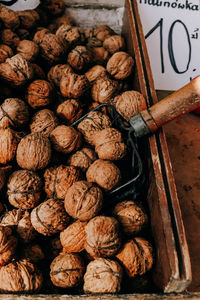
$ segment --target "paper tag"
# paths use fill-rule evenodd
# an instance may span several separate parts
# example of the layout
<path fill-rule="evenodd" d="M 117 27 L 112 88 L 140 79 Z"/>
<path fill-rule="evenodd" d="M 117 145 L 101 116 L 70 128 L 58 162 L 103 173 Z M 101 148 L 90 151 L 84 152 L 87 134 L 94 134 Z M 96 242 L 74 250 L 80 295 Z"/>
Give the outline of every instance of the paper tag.
<path fill-rule="evenodd" d="M 165 90 L 176 90 L 189 82 L 193 78 L 200 74 L 200 0 L 172 0 L 168 1 L 156 0 L 138 0 L 138 4 L 145 37 L 156 89 Z"/>
<path fill-rule="evenodd" d="M 41 0 L 0 0 L 0 4 L 2 4 L 11 9 L 15 11 L 21 11 L 25 10 L 34 9 L 39 5 L 40 1 Z"/>

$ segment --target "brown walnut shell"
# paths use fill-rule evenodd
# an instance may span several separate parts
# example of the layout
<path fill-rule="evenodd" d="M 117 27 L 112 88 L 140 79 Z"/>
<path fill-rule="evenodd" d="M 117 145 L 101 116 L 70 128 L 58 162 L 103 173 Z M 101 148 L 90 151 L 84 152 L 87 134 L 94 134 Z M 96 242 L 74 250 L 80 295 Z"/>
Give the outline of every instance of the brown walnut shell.
<path fill-rule="evenodd" d="M 104 129 L 105 128 L 111 127 L 112 124 L 111 121 L 108 116 L 99 111 L 92 111 L 94 112 L 90 112 L 78 125 L 78 130 L 83 134 L 84 138 L 89 144 L 94 145 L 93 140 L 95 133 Z"/>
<path fill-rule="evenodd" d="M 31 244 L 24 246 L 24 252 L 23 250 L 24 254 L 23 257 L 26 259 L 30 260 L 33 263 L 37 263 L 46 258 L 45 257 L 45 256 L 43 251 L 41 247 L 39 247 L 41 246 L 37 244 L 33 244 L 29 245 Z"/>
<path fill-rule="evenodd" d="M 104 257 L 108 257 L 112 256 L 117 253 L 121 245 L 121 240 L 119 236 L 119 224 L 117 220 L 115 218 L 106 216 L 97 216 L 89 221 L 85 228 L 86 234 L 85 250 L 94 258 Z"/>
<path fill-rule="evenodd" d="M 12 50 L 9 46 L 4 44 L 0 44 L 0 63 L 6 62 L 5 61 L 6 59 L 13 56 L 14 55 Z"/>
<path fill-rule="evenodd" d="M 13 258 L 17 244 L 17 238 L 13 235 L 12 230 L 10 227 L 5 226 L 0 226 L 0 267 L 1 267 L 6 264 Z"/>
<path fill-rule="evenodd" d="M 0 192 L 1 190 L 4 186 L 6 182 L 8 176 L 12 168 L 12 166 L 8 166 L 10 165 L 6 166 L 1 166 L 0 169 Z M 0 209 L 0 213 L 3 209 L 1 208 L 3 208 L 1 205 Z"/>
<path fill-rule="evenodd" d="M 132 73 L 133 67 L 135 63 L 134 59 L 127 53 L 125 52 L 119 51 L 121 52 L 117 52 L 114 54 L 112 56 L 108 61 L 106 68 L 109 74 L 110 73 L 115 79 L 119 79 L 122 80 L 126 78 Z"/>
<path fill-rule="evenodd" d="M 26 209 L 30 209 L 36 206 L 40 200 L 42 185 L 41 179 L 40 178 L 37 174 L 32 171 L 26 170 L 19 170 L 12 173 L 8 180 L 7 190 L 8 198 L 10 204 L 17 208 Z"/>
<path fill-rule="evenodd" d="M 62 249 L 62 245 L 60 240 L 59 233 L 58 236 L 54 237 L 51 238 L 49 242 L 48 252 L 51 258 L 53 259 L 61 253 Z"/>
<path fill-rule="evenodd" d="M 94 28 L 93 34 L 95 37 L 101 41 L 103 41 L 109 36 L 115 34 L 113 30 L 107 25 L 104 24 L 99 26 L 95 29 Z"/>
<path fill-rule="evenodd" d="M 114 54 L 116 52 L 124 50 L 125 46 L 125 43 L 124 38 L 119 35 L 113 35 L 108 37 L 104 40 L 103 45 L 103 46 L 110 54 Z"/>
<path fill-rule="evenodd" d="M 40 79 L 44 80 L 45 78 L 46 80 L 46 75 L 42 68 L 37 64 L 33 63 L 31 63 L 31 67 L 32 67 L 34 73 L 33 80 Z"/>
<path fill-rule="evenodd" d="M 95 260 L 90 262 L 87 267 L 86 272 L 84 276 L 84 284 L 83 288 L 85 293 L 92 293 L 96 294 L 103 293 L 116 293 L 120 291 L 123 272 L 122 267 L 115 261 L 108 259 L 103 258 L 99 258 Z"/>
<path fill-rule="evenodd" d="M 0 127 L 5 128 L 12 126 L 10 127 L 16 127 L 16 128 L 20 127 L 24 125 L 28 122 L 29 118 L 29 111 L 28 107 L 26 103 L 20 99 L 16 98 L 6 98 L 0 107 Z"/>
<path fill-rule="evenodd" d="M 143 207 L 138 205 L 133 201 L 129 201 L 127 200 L 125 201 L 119 202 L 114 208 L 113 213 L 114 215 L 118 220 L 121 225 L 124 232 L 128 235 L 138 235 L 146 226 L 148 221 L 148 217 Z"/>
<path fill-rule="evenodd" d="M 52 86 L 48 81 L 44 80 L 35 80 L 28 86 L 27 91 L 27 100 L 29 105 L 34 109 L 41 108 L 50 104 L 53 98 L 53 90 Z"/>
<path fill-rule="evenodd" d="M 67 60 L 71 67 L 78 71 L 81 71 L 86 69 L 89 65 L 91 61 L 91 57 L 90 53 L 85 46 L 76 46 L 75 48 L 71 50 L 72 51 L 68 54 L 68 58 Z"/>
<path fill-rule="evenodd" d="M 53 130 L 58 126 L 58 121 L 55 115 L 54 116 L 54 112 L 48 109 L 44 109 L 40 110 L 34 114 L 32 120 L 30 124 L 30 128 L 31 132 L 38 132 L 42 134 L 43 135 L 48 137 Z"/>
<path fill-rule="evenodd" d="M 60 81 L 60 89 L 61 93 L 64 97 L 77 99 L 84 95 L 84 93 L 88 90 L 90 85 L 88 80 L 86 76 L 73 73 L 70 73 L 70 74 L 62 76 L 61 80 Z"/>
<path fill-rule="evenodd" d="M 79 28 L 74 26 L 64 24 L 59 27 L 56 32 L 56 35 L 62 37 L 66 42 L 68 44 L 71 46 L 74 46 L 80 43 L 81 41 L 81 33 Z"/>
<path fill-rule="evenodd" d="M 77 181 L 69 188 L 65 196 L 65 202 L 64 200 L 65 209 L 69 215 L 73 217 L 74 219 L 78 219 L 81 221 L 87 221 L 96 216 L 100 211 L 102 207 L 103 195 L 101 189 L 98 187 L 93 185 L 93 184 L 86 181 Z"/>
<path fill-rule="evenodd" d="M 126 146 L 122 139 L 121 132 L 120 132 L 114 128 L 107 128 L 98 132 L 94 135 L 94 139 L 95 151 L 100 159 L 112 160 L 116 160 L 120 159 L 125 156 L 127 147 Z"/>
<path fill-rule="evenodd" d="M 30 219 L 30 215 L 29 211 L 20 209 L 14 209 L 10 211 L 9 211 L 3 215 L 0 224 L 2 226 L 10 226 L 16 228 L 16 231 L 17 233 L 24 243 L 28 243 L 34 239 L 36 238 L 37 233 L 33 227 Z"/>
<path fill-rule="evenodd" d="M 92 32 L 90 31 L 88 32 L 86 32 L 87 37 L 88 35 L 87 45 L 86 43 L 87 48 L 89 48 L 92 52 L 92 48 L 102 47 L 103 46 L 103 42 L 96 38 L 97 37 L 92 36 Z"/>
<path fill-rule="evenodd" d="M 82 143 L 82 140 L 80 132 L 79 132 L 75 129 L 72 127 L 63 125 L 59 125 L 61 126 L 58 126 L 51 132 L 50 137 L 52 143 L 55 150 L 62 153 L 67 154 L 80 148 Z"/>
<path fill-rule="evenodd" d="M 102 76 L 97 78 L 92 87 L 91 94 L 92 94 L 92 98 L 93 100 L 101 103 L 105 103 L 112 102 L 112 98 L 114 98 L 114 97 L 119 90 L 120 86 L 118 82 L 117 81 L 112 79 L 107 76 Z"/>
<path fill-rule="evenodd" d="M 17 35 L 19 36 L 20 40 L 30 40 L 31 38 L 31 37 L 30 33 L 28 29 L 18 28 L 16 31 Z"/>
<path fill-rule="evenodd" d="M 103 66 L 99 65 L 95 65 L 86 72 L 85 75 L 86 76 L 88 80 L 91 84 L 95 82 L 95 81 L 98 77 L 102 76 L 102 77 L 106 75 L 106 70 Z"/>
<path fill-rule="evenodd" d="M 5 29 L 1 31 L 1 39 L 2 43 L 10 47 L 14 50 L 16 48 L 20 41 L 20 39 L 16 32 L 14 32 L 10 29 Z"/>
<path fill-rule="evenodd" d="M 41 3 L 43 9 L 48 13 L 55 17 L 61 15 L 63 13 L 64 13 L 65 8 L 65 4 L 63 0 L 46 0 Z"/>
<path fill-rule="evenodd" d="M 126 91 L 121 94 L 115 97 L 114 100 L 115 106 L 117 111 L 125 120 L 129 121 L 132 117 L 136 115 L 143 110 L 147 109 L 146 108 L 146 102 L 144 96 L 140 93 L 136 91 Z"/>
<path fill-rule="evenodd" d="M 78 220 L 77 221 L 68 226 L 65 230 L 60 233 L 60 239 L 63 249 L 62 253 L 71 253 L 80 252 L 84 250 L 85 238 L 86 238 L 85 227 L 87 224 L 87 222 L 82 222 Z"/>
<path fill-rule="evenodd" d="M 61 254 L 55 258 L 52 262 L 50 266 L 50 276 L 52 283 L 56 286 L 64 288 L 69 288 L 74 287 L 80 284 L 82 280 L 84 273 L 85 269 L 83 261 L 80 255 L 76 253 L 64 253 L 66 254 Z"/>
<path fill-rule="evenodd" d="M 138 237 L 124 244 L 123 248 L 121 250 L 116 256 L 125 268 L 126 273 L 129 277 L 133 277 L 137 275 L 141 275 L 140 276 L 144 274 L 152 268 L 153 262 L 153 249 L 150 243 L 146 240 Z"/>
<path fill-rule="evenodd" d="M 46 28 L 41 27 L 43 28 L 40 28 L 36 31 L 34 35 L 33 40 L 35 43 L 40 44 L 45 36 L 46 35 L 52 32 L 48 31 L 50 30 Z"/>
<path fill-rule="evenodd" d="M 48 138 L 40 133 L 32 133 L 22 138 L 18 146 L 17 151 L 17 157 L 16 155 L 18 165 L 22 168 L 30 170 L 37 170 L 45 168 L 49 163 L 51 158 L 51 146 L 49 141 Z"/>
<path fill-rule="evenodd" d="M 90 182 L 96 183 L 101 187 L 106 190 L 111 190 L 116 187 L 120 183 L 121 179 L 121 174 L 119 168 L 113 163 L 109 161 L 105 160 L 98 159 L 89 167 L 86 173 L 87 181 Z"/>
<path fill-rule="evenodd" d="M 75 182 L 81 179 L 81 175 L 79 170 L 75 167 L 61 165 L 57 167 L 53 167 L 45 170 L 44 177 L 44 182 L 45 186 L 44 189 L 48 197 L 58 199 L 62 199 L 63 201 L 68 190 L 72 185 Z"/>
<path fill-rule="evenodd" d="M 92 57 L 93 61 L 95 64 L 106 65 L 107 62 L 110 56 L 109 52 L 103 47 L 95 47 L 91 49 Z"/>
<path fill-rule="evenodd" d="M 36 231 L 37 231 L 41 234 L 46 236 L 50 236 L 63 230 L 66 228 L 69 222 L 69 217 L 66 212 L 64 208 L 64 204 L 63 201 L 59 200 L 51 199 L 49 199 L 44 202 L 43 202 L 38 206 L 33 209 L 31 213 L 31 222 Z"/>
<path fill-rule="evenodd" d="M 66 14 L 66 13 L 61 16 L 56 18 L 51 25 L 53 30 L 50 30 L 53 32 L 59 28 L 60 26 L 65 25 L 73 25 L 74 22 L 71 16 Z M 50 29 L 50 26 L 49 27 Z"/>
<path fill-rule="evenodd" d="M 9 8 L 2 5 L 0 5 L 0 19 L 3 23 L 5 27 L 13 30 L 17 29 L 20 25 L 20 22 L 19 17 L 18 17 L 16 12 L 10 9 Z"/>
<path fill-rule="evenodd" d="M 0 270 L 0 291 L 5 293 L 8 292 L 28 292 L 37 291 L 41 288 L 43 279 L 42 274 L 41 272 L 37 270 L 35 266 L 30 261 L 26 259 L 23 259 L 18 261 L 14 261 L 5 266 L 3 266 Z"/>
<path fill-rule="evenodd" d="M 40 17 L 37 11 L 33 9 L 32 10 L 28 10 L 18 11 L 17 14 L 20 20 L 21 26 L 23 28 L 27 29 L 31 29 L 37 26 L 40 20 Z"/>
<path fill-rule="evenodd" d="M 19 141 L 19 140 L 18 136 L 16 132 L 9 128 L 3 129 L 5 128 L 0 128 L 0 163 L 2 164 L 6 164 L 12 160 L 14 159 Z"/>
<path fill-rule="evenodd" d="M 34 61 L 37 57 L 39 53 L 39 47 L 35 42 L 28 40 L 23 40 L 19 42 L 17 46 L 17 53 L 21 54 L 27 61 Z"/>
<path fill-rule="evenodd" d="M 89 167 L 97 158 L 96 154 L 93 149 L 84 147 L 84 148 L 81 149 L 77 151 L 69 157 L 68 162 L 69 165 L 74 166 L 80 168 L 84 173 Z"/>
<path fill-rule="evenodd" d="M 50 69 L 47 76 L 49 81 L 55 85 L 55 87 L 59 87 L 60 85 L 60 81 L 62 77 L 63 76 L 67 76 L 68 74 L 73 72 L 72 68 L 67 64 L 58 64 L 54 66 L 50 68 Z"/>
<path fill-rule="evenodd" d="M 69 124 L 71 124 L 77 120 L 82 116 L 83 111 L 81 107 L 80 106 L 79 102 L 73 99 L 68 99 L 70 100 L 67 100 L 58 105 L 56 112 L 58 116 L 61 120 L 66 122 Z"/>
<path fill-rule="evenodd" d="M 5 63 L 0 64 L 0 77 L 11 85 L 15 87 L 18 87 L 23 85 L 33 78 L 34 74 L 33 70 L 31 66 L 20 54 L 16 54 L 16 55 L 11 57 L 11 58 L 6 59 Z"/>

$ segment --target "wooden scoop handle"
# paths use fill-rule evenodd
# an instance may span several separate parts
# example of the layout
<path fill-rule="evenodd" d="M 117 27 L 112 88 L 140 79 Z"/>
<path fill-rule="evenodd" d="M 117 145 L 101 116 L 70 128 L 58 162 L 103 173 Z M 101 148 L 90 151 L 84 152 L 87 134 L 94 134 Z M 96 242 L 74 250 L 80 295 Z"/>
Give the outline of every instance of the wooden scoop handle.
<path fill-rule="evenodd" d="M 172 120 L 197 108 L 200 104 L 200 76 L 198 76 L 189 83 L 183 87 L 157 103 L 151 107 L 141 112 L 139 118 L 143 121 L 143 125 L 145 124 L 147 128 L 146 132 L 142 135 L 142 132 L 137 134 L 138 129 L 139 130 L 137 122 L 138 117 L 134 118 L 134 117 L 129 121 L 134 128 L 137 136 L 141 136 L 145 134 L 149 132 L 154 132 L 160 127 Z"/>

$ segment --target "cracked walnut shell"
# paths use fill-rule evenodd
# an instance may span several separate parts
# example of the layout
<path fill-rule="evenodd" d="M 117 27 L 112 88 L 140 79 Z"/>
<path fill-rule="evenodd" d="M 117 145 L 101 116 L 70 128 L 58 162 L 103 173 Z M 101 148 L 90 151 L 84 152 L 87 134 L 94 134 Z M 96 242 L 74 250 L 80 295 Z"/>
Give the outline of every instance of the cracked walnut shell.
<path fill-rule="evenodd" d="M 61 80 L 60 81 L 60 89 L 61 93 L 64 97 L 77 99 L 84 95 L 85 92 L 89 89 L 90 85 L 90 84 L 86 76 L 73 73 L 70 73 L 67 75 L 62 76 Z"/>
<path fill-rule="evenodd" d="M 129 201 L 128 200 L 120 202 L 114 207 L 113 213 L 115 217 L 116 217 L 121 225 L 124 232 L 128 235 L 138 235 L 144 228 L 147 225 L 148 219 L 147 215 L 143 207 L 138 205 L 133 201 Z"/>
<path fill-rule="evenodd" d="M 30 170 L 37 170 L 45 168 L 49 163 L 51 158 L 51 147 L 49 139 L 45 136 L 40 133 L 31 133 L 21 139 L 20 143 L 18 144 L 17 153 L 16 157 L 18 165 L 22 168 Z"/>
<path fill-rule="evenodd" d="M 76 253 L 64 253 L 66 254 L 61 254 L 55 258 L 52 262 L 50 266 L 50 275 L 52 283 L 56 286 L 64 288 L 69 288 L 74 287 L 80 284 L 83 278 L 84 273 L 85 269 L 83 261 L 80 255 Z"/>
<path fill-rule="evenodd" d="M 79 220 L 77 220 L 77 221 L 68 226 L 65 230 L 60 233 L 60 239 L 63 249 L 62 253 L 71 253 L 80 252 L 84 250 L 85 238 L 86 238 L 85 227 L 87 224 L 87 222 L 82 222 Z"/>
<path fill-rule="evenodd" d="M 114 188 L 120 183 L 121 179 L 121 174 L 119 168 L 113 163 L 111 161 L 98 159 L 89 167 L 86 173 L 87 181 L 90 182 L 97 183 L 99 186 L 108 191 L 113 189 Z"/>
<path fill-rule="evenodd" d="M 6 264 L 13 258 L 17 244 L 17 238 L 13 235 L 12 230 L 10 227 L 6 226 L 0 226 L 0 267 L 1 267 Z"/>
<path fill-rule="evenodd" d="M 110 118 L 106 115 L 99 111 L 94 111 L 92 112 L 91 112 L 78 124 L 77 129 L 83 134 L 84 138 L 89 144 L 94 145 L 93 141 L 94 135 L 97 132 L 109 127 L 111 127 L 112 124 Z"/>
<path fill-rule="evenodd" d="M 112 160 L 116 160 L 120 159 L 125 156 L 126 152 L 126 146 L 122 139 L 121 132 L 120 132 L 114 128 L 107 128 L 98 132 L 94 135 L 94 139 L 95 151 L 100 159 Z"/>
<path fill-rule="evenodd" d="M 19 138 L 17 132 L 9 128 L 3 129 L 5 128 L 0 128 L 0 163 L 2 164 L 6 164 L 12 160 L 14 159 L 16 153 L 18 142 L 19 144 Z"/>
<path fill-rule="evenodd" d="M 88 221 L 99 213 L 102 207 L 103 195 L 101 189 L 93 184 L 86 181 L 77 181 L 69 188 L 65 196 L 64 205 L 65 205 L 65 209 L 69 215 L 73 217 L 74 219 L 78 219 L 81 221 Z"/>
<path fill-rule="evenodd" d="M 96 154 L 93 149 L 84 147 L 84 148 L 81 149 L 77 151 L 69 157 L 68 161 L 69 165 L 74 166 L 80 168 L 84 173 L 89 167 L 97 158 Z"/>
<path fill-rule="evenodd" d="M 66 121 L 69 124 L 71 124 L 77 120 L 82 116 L 83 110 L 81 107 L 79 102 L 73 99 L 68 99 L 70 100 L 67 100 L 58 105 L 56 112 L 58 116 L 62 121 Z"/>
<path fill-rule="evenodd" d="M 48 137 L 53 130 L 58 126 L 58 121 L 53 111 L 52 111 L 48 109 L 43 109 L 41 110 L 40 110 L 33 115 L 32 121 L 30 124 L 30 129 L 32 133 L 37 132 L 41 133 L 43 135 Z"/>
<path fill-rule="evenodd" d="M 96 258 L 103 257 L 108 257 L 112 256 L 117 253 L 121 245 L 121 240 L 119 234 L 119 224 L 117 220 L 115 218 L 106 216 L 97 216 L 90 220 L 86 226 L 85 230 L 86 232 L 86 236 L 85 249 L 89 254 L 92 257 L 96 259 Z"/>
<path fill-rule="evenodd" d="M 116 293 L 120 291 L 123 272 L 122 268 L 119 263 L 113 260 L 103 258 L 99 258 L 95 260 L 90 262 L 87 267 L 86 272 L 84 276 L 84 284 L 83 288 L 85 293 Z"/>
<path fill-rule="evenodd" d="M 63 201 L 68 190 L 72 185 L 75 182 L 81 179 L 81 175 L 79 170 L 76 168 L 77 167 L 60 165 L 60 166 L 56 167 L 52 167 L 48 169 L 45 170 L 44 177 L 44 185 L 45 185 L 44 189 L 48 197 L 58 199 L 62 199 Z"/>
<path fill-rule="evenodd" d="M 38 206 L 33 209 L 31 213 L 31 222 L 36 231 L 37 231 L 41 234 L 46 236 L 50 236 L 63 230 L 66 228 L 69 222 L 69 217 L 66 212 L 64 208 L 64 204 L 63 201 L 59 200 L 51 199 L 49 199 L 44 202 L 43 202 Z"/>
<path fill-rule="evenodd" d="M 140 276 L 144 274 L 152 268 L 153 262 L 153 249 L 150 243 L 146 240 L 142 238 L 138 237 L 137 237 L 132 240 L 124 244 L 123 248 L 121 250 L 116 256 L 125 268 L 126 273 L 129 277 L 133 277 L 137 275 L 141 275 Z"/>
<path fill-rule="evenodd" d="M 10 204 L 17 208 L 26 209 L 30 209 L 36 206 L 38 203 L 40 199 L 42 187 L 42 183 L 40 178 L 35 172 L 27 170 L 19 170 L 12 173 L 8 180 L 7 190 L 8 198 Z"/>
<path fill-rule="evenodd" d="M 128 77 L 131 73 L 133 69 L 135 62 L 133 58 L 127 53 L 122 51 L 118 52 L 117 52 L 114 54 L 112 56 L 108 61 L 106 68 L 107 70 L 111 75 L 113 77 L 116 79 L 118 79 L 122 80 Z"/>
<path fill-rule="evenodd" d="M 0 291 L 5 293 L 6 292 L 28 292 L 37 291 L 41 288 L 43 279 L 41 272 L 37 270 L 35 266 L 30 261 L 26 259 L 23 259 L 18 261 L 14 261 L 10 263 L 5 266 L 1 267 L 0 272 Z"/>
<path fill-rule="evenodd" d="M 72 127 L 63 125 L 59 125 L 61 126 L 58 126 L 52 131 L 50 135 L 50 139 L 52 143 L 55 150 L 62 153 L 67 154 L 71 152 L 76 150 L 81 147 L 82 141 L 81 134 L 77 130 Z"/>

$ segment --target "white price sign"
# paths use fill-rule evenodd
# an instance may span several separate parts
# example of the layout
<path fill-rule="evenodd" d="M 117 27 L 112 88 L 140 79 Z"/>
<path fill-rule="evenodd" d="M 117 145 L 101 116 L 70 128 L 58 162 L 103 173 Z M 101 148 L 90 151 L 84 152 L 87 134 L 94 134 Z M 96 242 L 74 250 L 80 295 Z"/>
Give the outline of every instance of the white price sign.
<path fill-rule="evenodd" d="M 165 90 L 176 90 L 189 82 L 193 78 L 200 75 L 200 0 L 195 0 L 191 1 L 185 0 L 172 0 L 168 1 L 156 0 L 138 0 L 138 4 L 145 37 L 156 89 Z"/>
<path fill-rule="evenodd" d="M 40 1 L 41 0 L 0 0 L 0 4 L 2 4 L 15 11 L 19 11 L 31 9 L 34 9 L 39 5 Z"/>

